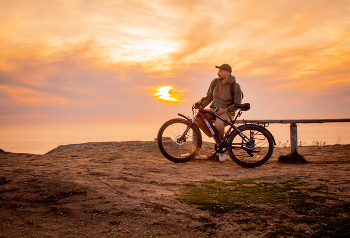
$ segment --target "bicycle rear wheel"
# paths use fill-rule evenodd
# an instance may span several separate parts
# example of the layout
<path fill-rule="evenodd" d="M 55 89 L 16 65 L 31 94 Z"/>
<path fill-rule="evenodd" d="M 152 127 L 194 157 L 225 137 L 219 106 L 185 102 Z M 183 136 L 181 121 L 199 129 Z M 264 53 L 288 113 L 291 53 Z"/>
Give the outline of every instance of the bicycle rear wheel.
<path fill-rule="evenodd" d="M 264 128 L 260 126 L 256 125 L 249 124 L 238 127 L 231 135 L 228 141 L 228 153 L 232 160 L 239 165 L 243 167 L 251 168 L 260 166 L 267 162 L 270 158 L 273 152 L 274 148 L 274 141 L 270 133 Z"/>
<path fill-rule="evenodd" d="M 169 160 L 176 163 L 181 163 L 186 162 L 195 157 L 198 153 L 202 145 L 202 139 L 201 134 L 197 126 L 194 123 L 189 129 L 182 140 L 180 140 L 184 133 L 188 127 L 189 121 L 182 119 L 172 119 L 163 124 L 158 133 L 157 139 L 157 143 L 160 150 L 163 155 Z"/>

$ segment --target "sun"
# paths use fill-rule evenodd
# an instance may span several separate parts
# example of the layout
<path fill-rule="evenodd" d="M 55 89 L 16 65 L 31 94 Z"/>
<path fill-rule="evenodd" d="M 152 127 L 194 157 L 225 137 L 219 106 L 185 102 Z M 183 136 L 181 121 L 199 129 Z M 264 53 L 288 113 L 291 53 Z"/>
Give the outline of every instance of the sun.
<path fill-rule="evenodd" d="M 156 93 L 154 95 L 157 99 L 166 101 L 171 102 L 179 102 L 180 100 L 178 96 L 172 86 L 161 86 L 156 89 Z"/>

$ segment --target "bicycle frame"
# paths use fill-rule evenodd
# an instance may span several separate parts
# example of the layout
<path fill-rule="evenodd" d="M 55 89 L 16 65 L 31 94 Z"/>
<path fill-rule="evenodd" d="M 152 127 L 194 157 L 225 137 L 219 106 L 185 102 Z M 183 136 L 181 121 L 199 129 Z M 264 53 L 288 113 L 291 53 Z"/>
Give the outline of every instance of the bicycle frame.
<path fill-rule="evenodd" d="M 237 114 L 232 122 L 232 123 L 226 120 L 216 113 L 210 110 L 205 110 L 207 109 L 200 108 L 198 112 L 194 117 L 192 120 L 188 118 L 181 114 L 177 114 L 185 118 L 190 121 L 190 122 L 187 128 L 183 134 L 179 139 L 179 141 L 183 140 L 188 131 L 195 122 L 198 117 L 201 117 L 205 123 L 212 135 L 216 143 L 219 147 L 219 148 L 226 147 L 226 143 L 228 139 L 231 135 L 233 131 L 237 130 L 245 143 L 247 143 L 250 139 L 243 134 L 241 132 L 234 124 L 239 116 L 241 116 L 242 112 L 240 108 Z M 211 120 L 207 117 L 206 113 L 208 113 L 212 115 L 216 118 L 218 118 L 230 126 L 228 130 L 225 134 L 223 139 L 221 140 L 218 132 L 216 128 L 213 124 Z M 242 145 L 241 142 L 240 145 Z"/>

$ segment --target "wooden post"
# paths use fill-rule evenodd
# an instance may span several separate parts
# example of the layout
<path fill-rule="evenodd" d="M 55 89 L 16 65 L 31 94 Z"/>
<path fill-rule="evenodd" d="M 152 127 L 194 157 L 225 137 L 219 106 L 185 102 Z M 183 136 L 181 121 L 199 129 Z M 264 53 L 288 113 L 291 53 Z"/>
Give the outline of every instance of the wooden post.
<path fill-rule="evenodd" d="M 291 153 L 295 153 L 294 152 L 298 153 L 298 146 L 297 131 L 297 127 L 296 123 L 290 123 L 290 132 L 291 148 Z"/>

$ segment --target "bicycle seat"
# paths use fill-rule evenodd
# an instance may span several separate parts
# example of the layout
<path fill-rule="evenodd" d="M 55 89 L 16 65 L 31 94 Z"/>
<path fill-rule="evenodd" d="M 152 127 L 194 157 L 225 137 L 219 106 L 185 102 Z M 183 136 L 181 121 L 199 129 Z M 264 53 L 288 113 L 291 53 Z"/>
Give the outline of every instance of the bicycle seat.
<path fill-rule="evenodd" d="M 250 108 L 250 103 L 246 103 L 242 104 L 234 104 L 234 107 L 241 109 L 243 111 L 248 111 Z"/>

